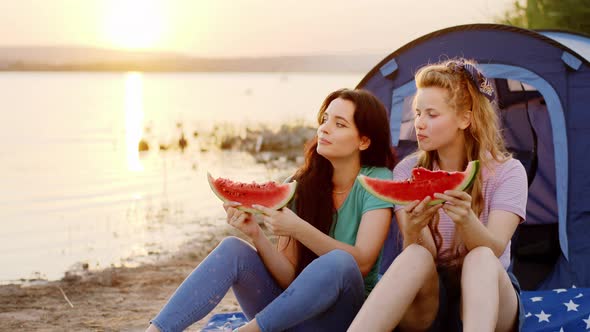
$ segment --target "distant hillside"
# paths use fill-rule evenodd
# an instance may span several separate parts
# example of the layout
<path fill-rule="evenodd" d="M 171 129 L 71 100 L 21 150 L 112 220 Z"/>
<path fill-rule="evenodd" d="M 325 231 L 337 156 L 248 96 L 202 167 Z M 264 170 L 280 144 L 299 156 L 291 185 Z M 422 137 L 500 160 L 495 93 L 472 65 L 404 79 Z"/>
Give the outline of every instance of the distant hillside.
<path fill-rule="evenodd" d="M 244 72 L 365 72 L 371 69 L 384 55 L 325 55 L 303 56 L 289 56 L 238 58 L 215 58 L 193 57 L 171 53 L 135 52 L 79 47 L 0 47 L 0 71 L 152 71 L 156 72 L 165 71 L 190 71 L 217 72 L 221 71 Z"/>

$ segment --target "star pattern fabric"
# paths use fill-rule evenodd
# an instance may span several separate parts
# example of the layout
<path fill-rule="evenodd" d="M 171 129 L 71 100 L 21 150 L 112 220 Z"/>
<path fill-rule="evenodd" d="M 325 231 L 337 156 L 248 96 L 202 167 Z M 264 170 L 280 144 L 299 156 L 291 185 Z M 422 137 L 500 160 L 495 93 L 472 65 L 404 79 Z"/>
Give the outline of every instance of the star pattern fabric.
<path fill-rule="evenodd" d="M 590 331 L 590 288 L 576 288 L 574 287 L 567 289 L 558 289 L 539 291 L 523 291 L 521 294 L 521 300 L 523 303 L 525 320 L 522 332 L 567 332 Z"/>
<path fill-rule="evenodd" d="M 590 332 L 590 288 L 578 288 L 574 287 L 567 289 L 559 289 L 539 291 L 523 291 L 521 294 L 521 300 L 523 303 L 525 320 L 522 332 L 581 332 L 586 331 Z M 246 323 L 248 319 L 240 312 L 234 312 L 230 313 L 221 313 L 213 315 L 205 327 L 201 331 L 215 331 L 220 332 L 225 331 L 229 331 Z"/>
<path fill-rule="evenodd" d="M 219 313 L 212 316 L 205 326 L 200 332 L 230 332 L 234 329 L 239 327 L 247 323 L 247 319 L 242 312 L 231 312 L 227 313 Z"/>

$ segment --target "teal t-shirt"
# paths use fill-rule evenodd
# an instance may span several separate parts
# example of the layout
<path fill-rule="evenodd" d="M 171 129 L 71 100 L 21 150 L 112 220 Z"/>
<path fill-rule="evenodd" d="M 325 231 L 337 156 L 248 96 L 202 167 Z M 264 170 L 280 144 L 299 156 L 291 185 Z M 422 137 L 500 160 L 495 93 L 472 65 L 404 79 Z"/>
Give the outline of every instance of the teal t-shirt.
<path fill-rule="evenodd" d="M 331 227 L 329 235 L 335 239 L 350 245 L 355 245 L 356 239 L 362 216 L 366 212 L 377 209 L 388 208 L 392 208 L 393 204 L 382 201 L 365 190 L 360 184 L 357 178 L 347 197 L 342 205 L 338 210 L 334 217 L 334 221 Z M 389 169 L 382 167 L 361 167 L 360 174 L 370 177 L 391 180 L 392 178 L 392 173 Z M 367 276 L 365 278 L 365 293 L 366 297 L 374 287 L 378 280 L 378 273 L 382 255 L 382 250 L 377 260 Z"/>

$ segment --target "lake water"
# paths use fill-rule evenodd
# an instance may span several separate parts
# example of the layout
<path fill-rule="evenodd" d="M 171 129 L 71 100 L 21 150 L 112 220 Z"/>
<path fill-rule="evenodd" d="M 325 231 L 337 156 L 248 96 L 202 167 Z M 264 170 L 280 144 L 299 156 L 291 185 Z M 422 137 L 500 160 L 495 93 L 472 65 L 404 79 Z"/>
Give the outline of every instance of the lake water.
<path fill-rule="evenodd" d="M 273 181 L 279 174 L 254 161 L 250 155 L 238 152 L 202 151 L 203 135 L 192 135 L 213 129 L 215 124 L 223 123 L 225 127 L 245 128 L 263 123 L 272 127 L 284 123 L 300 122 L 313 124 L 318 107 L 329 92 L 342 87 L 353 87 L 362 79 L 362 74 L 235 73 L 9 73 L 0 74 L 0 283 L 39 278 L 52 280 L 61 278 L 66 270 L 78 263 L 88 263 L 91 268 L 136 264 L 150 260 L 153 253 L 171 252 L 200 232 L 224 222 L 220 201 L 211 193 L 206 181 L 206 172 L 245 181 Z M 167 145 L 177 140 L 182 131 L 189 137 L 189 145 L 184 154 L 177 150 L 159 151 L 154 146 Z M 136 149 L 141 138 L 148 140 L 152 149 L 140 154 Z"/>

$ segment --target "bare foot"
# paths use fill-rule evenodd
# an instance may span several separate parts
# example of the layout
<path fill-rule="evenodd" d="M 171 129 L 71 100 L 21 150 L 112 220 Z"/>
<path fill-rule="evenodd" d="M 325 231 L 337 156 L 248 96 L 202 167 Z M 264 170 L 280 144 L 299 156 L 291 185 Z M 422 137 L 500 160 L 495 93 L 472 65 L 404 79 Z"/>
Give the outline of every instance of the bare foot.
<path fill-rule="evenodd" d="M 158 328 L 155 325 L 151 324 L 150 324 L 148 328 L 147 327 L 146 332 L 160 332 Z"/>

